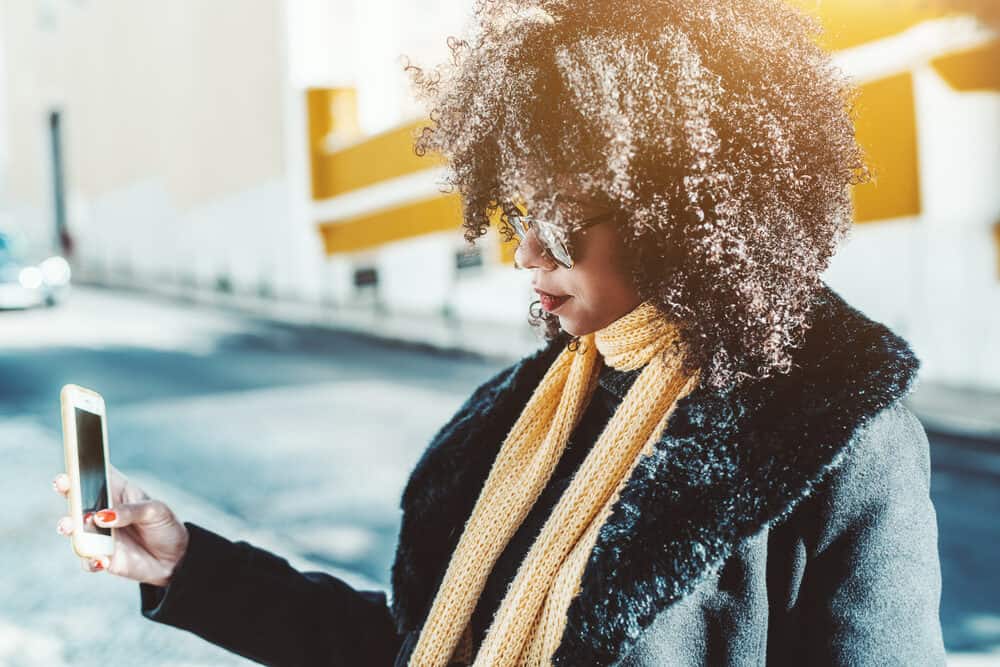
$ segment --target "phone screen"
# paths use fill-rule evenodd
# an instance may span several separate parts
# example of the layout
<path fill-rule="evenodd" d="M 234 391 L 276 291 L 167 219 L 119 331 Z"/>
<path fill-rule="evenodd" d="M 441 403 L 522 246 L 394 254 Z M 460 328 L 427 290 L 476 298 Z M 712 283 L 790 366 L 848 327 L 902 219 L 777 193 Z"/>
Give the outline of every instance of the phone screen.
<path fill-rule="evenodd" d="M 91 513 L 108 507 L 108 495 L 104 449 L 103 421 L 100 415 L 75 407 L 75 415 L 78 449 L 82 513 L 85 518 Z M 97 526 L 92 522 L 84 521 L 84 532 L 111 535 L 111 529 Z"/>

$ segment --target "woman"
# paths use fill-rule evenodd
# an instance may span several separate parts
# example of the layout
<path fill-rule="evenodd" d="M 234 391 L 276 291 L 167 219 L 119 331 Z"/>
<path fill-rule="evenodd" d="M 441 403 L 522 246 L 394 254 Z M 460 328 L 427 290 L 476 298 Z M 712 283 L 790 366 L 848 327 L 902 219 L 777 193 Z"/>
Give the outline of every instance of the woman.
<path fill-rule="evenodd" d="M 841 300 L 819 277 L 850 225 L 849 185 L 865 177 L 849 114 L 850 88 L 815 42 L 815 24 L 778 0 L 685 0 L 575 4 L 552 2 L 480 2 L 472 41 L 452 41 L 453 60 L 431 75 L 409 67 L 433 113 L 415 148 L 445 154 L 464 203 L 466 237 L 472 242 L 488 230 L 490 213 L 502 212 L 504 233 L 520 237 L 515 263 L 532 273 L 543 310 L 531 319 L 545 331 L 546 345 L 483 383 L 428 445 L 404 489 L 402 523 L 392 575 L 392 593 L 357 591 L 328 574 L 296 571 L 277 556 L 179 519 L 115 472 L 116 511 L 96 521 L 122 529 L 115 557 L 95 566 L 140 582 L 142 613 L 269 665 L 571 665 L 943 664 L 936 517 L 929 495 L 929 443 L 918 420 L 900 401 L 912 388 L 920 364 L 905 341 Z"/>

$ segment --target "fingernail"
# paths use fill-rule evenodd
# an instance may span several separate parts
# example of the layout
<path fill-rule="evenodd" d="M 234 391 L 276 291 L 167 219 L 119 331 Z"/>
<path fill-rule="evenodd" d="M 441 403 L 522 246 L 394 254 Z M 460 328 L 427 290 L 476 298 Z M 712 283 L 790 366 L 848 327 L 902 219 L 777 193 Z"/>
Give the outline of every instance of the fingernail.
<path fill-rule="evenodd" d="M 112 510 L 101 510 L 96 513 L 97 519 L 103 523 L 111 523 L 116 521 L 117 517 L 116 513 Z"/>
<path fill-rule="evenodd" d="M 104 566 L 103 562 L 99 559 L 91 559 L 91 566 L 96 570 L 103 570 Z"/>
<path fill-rule="evenodd" d="M 61 520 L 57 522 L 57 532 L 64 535 L 67 534 L 66 529 L 65 531 L 63 523 Z"/>

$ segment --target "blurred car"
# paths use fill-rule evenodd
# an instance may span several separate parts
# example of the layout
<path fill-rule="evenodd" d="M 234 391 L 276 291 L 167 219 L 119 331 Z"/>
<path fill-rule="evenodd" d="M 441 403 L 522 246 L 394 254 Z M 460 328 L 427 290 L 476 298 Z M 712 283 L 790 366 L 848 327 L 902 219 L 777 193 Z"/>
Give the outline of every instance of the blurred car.
<path fill-rule="evenodd" d="M 14 232 L 0 230 L 0 309 L 29 308 L 42 305 L 53 306 L 64 298 L 70 287 L 71 271 L 68 261 L 60 255 L 48 255 L 31 252 L 24 240 Z"/>

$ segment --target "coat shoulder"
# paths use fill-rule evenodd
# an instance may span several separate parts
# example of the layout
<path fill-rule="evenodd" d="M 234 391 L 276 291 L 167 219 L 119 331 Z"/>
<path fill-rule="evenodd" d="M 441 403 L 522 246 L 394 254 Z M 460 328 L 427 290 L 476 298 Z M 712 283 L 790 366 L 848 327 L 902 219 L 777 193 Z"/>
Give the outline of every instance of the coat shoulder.
<path fill-rule="evenodd" d="M 856 466 L 865 464 L 875 472 L 897 476 L 901 475 L 928 486 L 930 479 L 930 445 L 924 426 L 902 399 L 897 399 L 881 410 L 859 429 L 856 445 L 846 452 Z"/>
<path fill-rule="evenodd" d="M 915 414 L 900 398 L 885 407 L 860 426 L 838 461 L 834 462 L 832 472 L 817 489 L 812 503 L 807 503 L 818 515 L 820 529 L 813 548 L 820 553 L 841 536 L 862 526 L 868 529 L 878 528 L 872 521 L 886 514 L 903 515 L 913 506 L 925 504 L 928 500 L 931 478 L 930 445 L 925 429 Z"/>
<path fill-rule="evenodd" d="M 826 479 L 815 487 L 811 498 L 800 504 L 787 520 L 740 541 L 722 564 L 710 571 L 691 592 L 658 613 L 632 648 L 615 663 L 615 667 L 643 667 L 666 664 L 706 664 L 723 654 L 753 662 L 766 653 L 770 662 L 810 664 L 844 664 L 893 663 L 929 665 L 943 665 L 943 644 L 939 619 L 941 579 L 937 550 L 936 516 L 929 495 L 930 468 L 928 439 L 918 418 L 900 399 L 886 406 L 858 428 L 840 460 L 833 463 Z M 749 620 L 770 614 L 767 621 L 757 624 Z"/>

